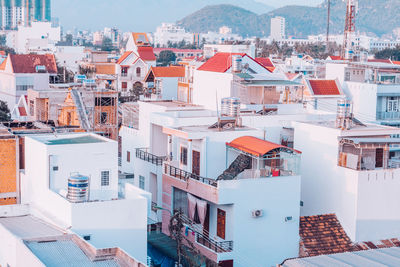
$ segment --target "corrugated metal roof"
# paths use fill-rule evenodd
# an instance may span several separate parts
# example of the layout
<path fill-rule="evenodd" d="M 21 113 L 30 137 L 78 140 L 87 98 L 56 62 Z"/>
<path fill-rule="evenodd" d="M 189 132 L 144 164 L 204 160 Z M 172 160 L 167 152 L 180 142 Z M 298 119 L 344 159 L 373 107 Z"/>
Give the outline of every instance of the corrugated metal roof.
<path fill-rule="evenodd" d="M 55 266 L 59 267 L 66 266 L 83 266 L 117 267 L 121 266 L 117 261 L 113 259 L 100 261 L 91 261 L 77 245 L 71 240 L 56 240 L 58 241 L 46 242 L 26 242 L 26 244 L 31 251 L 47 266 Z"/>
<path fill-rule="evenodd" d="M 284 267 L 321 266 L 362 266 L 366 267 L 369 266 L 373 267 L 386 266 L 400 266 L 400 248 L 396 247 L 387 248 L 371 250 L 351 252 L 319 256 L 314 257 L 302 258 L 293 259 L 285 261 L 282 266 Z"/>
<path fill-rule="evenodd" d="M 32 216 L 21 216 L 19 217 L 12 217 L 0 218 L 0 223 L 13 234 L 18 237 L 22 239 L 27 239 L 43 237 L 58 236 L 64 233 L 39 219 Z"/>

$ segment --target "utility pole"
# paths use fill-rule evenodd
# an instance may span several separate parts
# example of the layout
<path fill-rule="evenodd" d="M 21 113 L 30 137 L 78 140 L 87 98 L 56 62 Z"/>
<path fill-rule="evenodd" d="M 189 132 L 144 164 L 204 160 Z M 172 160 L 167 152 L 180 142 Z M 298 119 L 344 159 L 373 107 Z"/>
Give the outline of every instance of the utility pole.
<path fill-rule="evenodd" d="M 327 26 L 326 43 L 326 52 L 329 53 L 329 43 L 330 27 L 330 7 L 331 3 L 330 0 L 327 0 Z"/>

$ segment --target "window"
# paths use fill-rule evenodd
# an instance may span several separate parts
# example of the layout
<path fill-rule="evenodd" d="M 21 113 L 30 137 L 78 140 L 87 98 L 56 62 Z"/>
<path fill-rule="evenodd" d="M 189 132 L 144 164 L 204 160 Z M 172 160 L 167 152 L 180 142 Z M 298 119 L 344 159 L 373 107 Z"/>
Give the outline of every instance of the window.
<path fill-rule="evenodd" d="M 185 147 L 181 147 L 180 154 L 180 160 L 181 164 L 186 165 L 187 165 L 187 148 Z"/>
<path fill-rule="evenodd" d="M 217 236 L 223 239 L 225 239 L 225 233 L 226 217 L 226 213 L 224 210 L 218 209 L 217 210 Z"/>
<path fill-rule="evenodd" d="M 108 171 L 101 171 L 101 186 L 109 186 L 110 182 L 109 181 L 110 172 Z"/>
<path fill-rule="evenodd" d="M 389 97 L 387 101 L 387 112 L 397 112 L 399 111 L 398 106 L 398 97 Z"/>
<path fill-rule="evenodd" d="M 143 176 L 139 176 L 139 189 L 140 187 L 143 191 L 145 188 L 145 177 Z"/>
<path fill-rule="evenodd" d="M 127 162 L 130 162 L 130 151 L 127 151 Z"/>
<path fill-rule="evenodd" d="M 100 120 L 102 124 L 107 123 L 107 119 L 108 115 L 107 112 L 101 112 L 101 116 Z"/>
<path fill-rule="evenodd" d="M 128 74 L 128 67 L 122 67 L 121 70 L 121 75 L 122 77 L 126 77 Z"/>
<path fill-rule="evenodd" d="M 350 72 L 346 72 L 345 75 L 345 81 L 350 81 Z"/>
<path fill-rule="evenodd" d="M 188 211 L 188 199 L 187 194 L 185 191 L 175 188 L 173 188 L 173 211 L 177 211 L 181 210 L 182 211 L 184 215 L 189 216 Z"/>
<path fill-rule="evenodd" d="M 122 89 L 128 89 L 127 88 L 127 82 L 122 82 L 121 87 L 122 85 Z M 127 90 L 123 90 L 125 91 Z"/>
<path fill-rule="evenodd" d="M 136 76 L 139 77 L 141 76 L 141 69 L 142 68 L 138 67 L 136 69 Z"/>

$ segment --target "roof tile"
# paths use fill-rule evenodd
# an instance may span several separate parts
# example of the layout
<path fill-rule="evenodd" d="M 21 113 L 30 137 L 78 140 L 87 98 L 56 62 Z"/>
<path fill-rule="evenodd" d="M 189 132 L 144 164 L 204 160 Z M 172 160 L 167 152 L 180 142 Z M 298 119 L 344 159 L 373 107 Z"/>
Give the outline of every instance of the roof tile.
<path fill-rule="evenodd" d="M 311 89 L 314 95 L 341 95 L 340 91 L 335 80 L 309 80 L 309 83 L 311 87 L 310 89 Z"/>

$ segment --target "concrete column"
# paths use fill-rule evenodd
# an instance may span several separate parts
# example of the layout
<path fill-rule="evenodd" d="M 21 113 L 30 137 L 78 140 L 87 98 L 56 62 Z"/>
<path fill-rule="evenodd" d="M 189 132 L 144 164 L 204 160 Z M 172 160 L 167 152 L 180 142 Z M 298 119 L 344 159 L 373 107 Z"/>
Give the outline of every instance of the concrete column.
<path fill-rule="evenodd" d="M 192 141 L 190 138 L 188 141 L 188 145 L 187 150 L 188 150 L 187 154 L 188 152 L 187 159 L 187 170 L 188 172 L 192 172 L 192 156 L 193 154 Z"/>
<path fill-rule="evenodd" d="M 173 159 L 172 146 L 172 136 L 170 135 L 168 135 L 167 140 L 168 140 L 167 143 L 168 141 L 167 150 L 167 156 L 170 161 L 174 160 Z"/>

